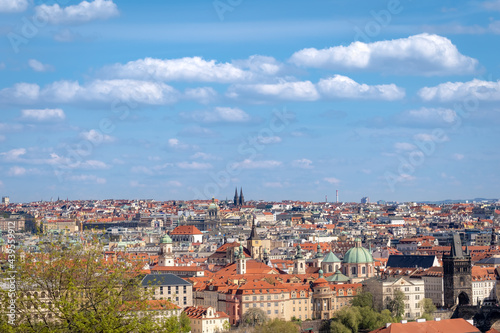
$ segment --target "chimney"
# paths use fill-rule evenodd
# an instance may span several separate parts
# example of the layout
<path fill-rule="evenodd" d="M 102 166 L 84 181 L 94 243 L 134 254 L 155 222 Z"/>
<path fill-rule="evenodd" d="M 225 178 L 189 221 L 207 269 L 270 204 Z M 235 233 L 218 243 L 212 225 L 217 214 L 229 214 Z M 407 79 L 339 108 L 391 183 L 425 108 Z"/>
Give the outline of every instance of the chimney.
<path fill-rule="evenodd" d="M 401 320 L 401 324 L 406 324 L 407 322 L 407 320 Z"/>
<path fill-rule="evenodd" d="M 436 321 L 441 321 L 441 318 L 438 317 L 438 318 L 433 319 Z"/>
<path fill-rule="evenodd" d="M 392 323 L 386 323 L 385 327 L 387 328 L 391 326 Z"/>
<path fill-rule="evenodd" d="M 424 318 L 419 318 L 421 319 L 417 319 L 416 322 L 419 323 L 426 322 L 426 319 Z"/>

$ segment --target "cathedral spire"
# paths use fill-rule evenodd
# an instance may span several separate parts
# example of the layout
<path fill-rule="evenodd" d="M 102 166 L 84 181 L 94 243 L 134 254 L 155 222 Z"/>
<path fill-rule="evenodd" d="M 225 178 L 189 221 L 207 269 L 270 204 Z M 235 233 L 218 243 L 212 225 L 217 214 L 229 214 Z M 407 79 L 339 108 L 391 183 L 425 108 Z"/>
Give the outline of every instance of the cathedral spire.
<path fill-rule="evenodd" d="M 242 186 L 240 189 L 239 204 L 241 207 L 244 203 L 244 198 L 242 190 Z"/>
<path fill-rule="evenodd" d="M 233 201 L 235 207 L 236 206 L 238 205 L 238 198 L 237 187 L 235 188 L 234 203 Z"/>

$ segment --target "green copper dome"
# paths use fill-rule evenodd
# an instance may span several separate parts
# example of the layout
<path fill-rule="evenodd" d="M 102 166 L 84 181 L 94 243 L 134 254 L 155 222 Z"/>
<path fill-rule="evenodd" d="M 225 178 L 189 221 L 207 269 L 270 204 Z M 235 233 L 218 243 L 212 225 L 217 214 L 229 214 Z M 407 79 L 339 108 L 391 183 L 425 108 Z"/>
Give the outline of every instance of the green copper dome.
<path fill-rule="evenodd" d="M 161 238 L 160 243 L 163 244 L 170 244 L 172 243 L 172 239 L 170 238 L 168 234 L 166 234 Z"/>
<path fill-rule="evenodd" d="M 368 250 L 360 246 L 356 246 L 348 250 L 343 259 L 343 263 L 352 264 L 371 263 L 374 261 L 372 256 Z"/>

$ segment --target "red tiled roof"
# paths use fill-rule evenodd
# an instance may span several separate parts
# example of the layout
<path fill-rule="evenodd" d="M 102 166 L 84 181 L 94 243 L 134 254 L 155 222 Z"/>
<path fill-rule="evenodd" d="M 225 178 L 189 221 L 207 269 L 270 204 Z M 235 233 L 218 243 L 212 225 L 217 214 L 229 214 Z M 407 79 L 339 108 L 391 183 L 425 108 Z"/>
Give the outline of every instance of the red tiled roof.
<path fill-rule="evenodd" d="M 202 232 L 195 226 L 181 225 L 183 226 L 177 226 L 171 233 L 171 235 L 202 235 Z"/>
<path fill-rule="evenodd" d="M 456 319 L 449 319 L 437 321 L 416 322 L 400 323 L 394 323 L 387 327 L 383 327 L 370 332 L 371 333 L 477 333 L 481 331 L 461 317 Z"/>

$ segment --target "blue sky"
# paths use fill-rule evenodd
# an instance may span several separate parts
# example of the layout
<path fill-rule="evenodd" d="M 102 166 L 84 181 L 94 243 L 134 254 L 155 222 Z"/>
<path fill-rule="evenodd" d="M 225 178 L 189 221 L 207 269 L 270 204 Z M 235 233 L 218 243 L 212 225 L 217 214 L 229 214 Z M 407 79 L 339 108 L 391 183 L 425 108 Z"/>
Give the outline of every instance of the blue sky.
<path fill-rule="evenodd" d="M 0 0 L 0 194 L 18 203 L 52 198 L 89 199 L 120 198 L 185 199 L 232 198 L 235 186 L 242 186 L 247 199 L 281 200 L 288 199 L 323 201 L 326 195 L 333 202 L 337 188 L 343 201 L 358 201 L 366 195 L 375 200 L 409 201 L 498 197 L 499 178 L 500 70 L 497 47 L 500 43 L 500 1 L 288 1 L 233 0 L 209 1 L 58 1 Z"/>

